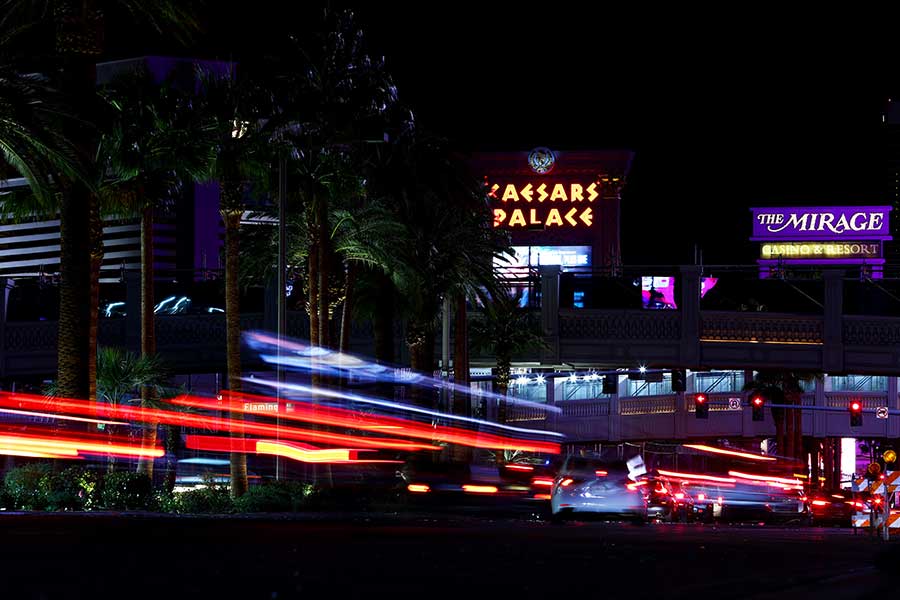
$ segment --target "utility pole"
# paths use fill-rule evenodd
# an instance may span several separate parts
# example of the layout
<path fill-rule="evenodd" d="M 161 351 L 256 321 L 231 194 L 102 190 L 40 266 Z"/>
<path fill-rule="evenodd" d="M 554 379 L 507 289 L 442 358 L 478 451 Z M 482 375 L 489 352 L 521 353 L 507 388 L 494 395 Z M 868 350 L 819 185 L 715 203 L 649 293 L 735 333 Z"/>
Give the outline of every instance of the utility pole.
<path fill-rule="evenodd" d="M 286 334 L 286 161 L 284 157 L 279 157 L 278 168 L 278 249 L 277 272 L 277 302 L 276 306 L 277 320 L 277 336 L 278 342 L 277 351 L 276 378 L 279 383 L 284 382 L 284 370 L 281 359 L 283 340 Z M 276 440 L 280 441 L 280 414 L 282 410 L 281 386 L 276 386 L 276 393 L 277 408 L 276 413 Z M 280 456 L 276 456 L 276 480 L 280 480 L 282 475 L 282 464 Z"/>

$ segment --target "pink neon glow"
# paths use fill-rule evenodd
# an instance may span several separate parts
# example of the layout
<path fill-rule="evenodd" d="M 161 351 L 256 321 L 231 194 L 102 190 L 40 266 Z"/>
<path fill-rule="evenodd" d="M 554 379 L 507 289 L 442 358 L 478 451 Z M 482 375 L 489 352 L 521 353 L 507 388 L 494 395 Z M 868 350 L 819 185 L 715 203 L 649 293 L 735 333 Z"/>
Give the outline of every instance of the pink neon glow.
<path fill-rule="evenodd" d="M 802 485 L 802 482 L 796 479 L 789 479 L 772 476 L 751 474 L 735 471 L 729 471 L 728 474 L 732 476 L 747 479 L 789 485 Z"/>
<path fill-rule="evenodd" d="M 517 471 L 533 471 L 535 467 L 528 465 L 510 464 L 506 464 L 505 467 L 507 469 Z"/>
<path fill-rule="evenodd" d="M 128 423 L 123 421 L 113 421 L 67 416 L 55 413 L 51 413 L 35 411 L 29 411 L 10 409 L 0 409 L 0 413 L 19 414 L 19 415 L 32 416 L 74 421 L 108 425 L 128 425 Z"/>
<path fill-rule="evenodd" d="M 669 471 L 659 469 L 659 474 L 664 476 L 676 478 L 681 478 L 695 480 L 708 481 L 726 483 L 736 483 L 735 479 L 707 475 L 686 473 Z"/>
<path fill-rule="evenodd" d="M 718 448 L 700 444 L 685 444 L 685 447 L 713 453 L 742 457 L 752 460 L 765 461 L 775 461 L 775 458 L 761 455 Z"/>

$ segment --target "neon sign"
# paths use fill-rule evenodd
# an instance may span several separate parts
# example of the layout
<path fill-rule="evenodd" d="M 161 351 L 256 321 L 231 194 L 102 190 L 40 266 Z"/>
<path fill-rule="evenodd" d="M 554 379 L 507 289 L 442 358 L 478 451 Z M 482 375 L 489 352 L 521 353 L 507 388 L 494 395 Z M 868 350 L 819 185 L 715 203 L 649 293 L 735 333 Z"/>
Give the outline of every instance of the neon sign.
<path fill-rule="evenodd" d="M 846 242 L 842 243 L 798 242 L 784 242 L 784 243 L 761 244 L 761 258 L 767 259 L 781 257 L 790 257 L 851 258 L 879 258 L 881 254 L 881 244 L 877 242 Z"/>
<path fill-rule="evenodd" d="M 753 229 L 752 240 L 762 241 L 781 240 L 811 240 L 818 241 L 852 239 L 859 240 L 890 239 L 889 217 L 891 206 L 850 206 L 846 207 L 763 208 L 752 208 L 753 218 Z"/>
<path fill-rule="evenodd" d="M 589 227 L 593 226 L 594 213 L 592 207 L 583 204 L 592 203 L 600 197 L 599 182 L 593 182 L 587 185 L 579 183 L 529 183 L 518 186 L 512 183 L 504 185 L 492 184 L 487 196 L 505 205 L 493 208 L 493 226 L 513 228 Z M 514 207 L 516 203 L 532 204 L 532 207 Z M 570 206 L 558 206 L 558 203 L 568 203 Z"/>

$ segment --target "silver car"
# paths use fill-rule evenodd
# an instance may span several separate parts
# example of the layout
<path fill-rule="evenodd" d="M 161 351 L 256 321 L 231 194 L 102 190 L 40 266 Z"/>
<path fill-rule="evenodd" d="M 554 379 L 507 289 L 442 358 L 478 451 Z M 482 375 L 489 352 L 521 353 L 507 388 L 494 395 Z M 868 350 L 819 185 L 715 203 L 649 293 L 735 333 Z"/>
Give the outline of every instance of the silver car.
<path fill-rule="evenodd" d="M 579 457 L 569 457 L 564 464 L 551 489 L 551 519 L 557 522 L 570 518 L 589 515 L 606 516 L 642 523 L 647 522 L 647 505 L 645 497 L 639 485 L 628 478 L 628 470 L 624 463 L 613 463 Z"/>

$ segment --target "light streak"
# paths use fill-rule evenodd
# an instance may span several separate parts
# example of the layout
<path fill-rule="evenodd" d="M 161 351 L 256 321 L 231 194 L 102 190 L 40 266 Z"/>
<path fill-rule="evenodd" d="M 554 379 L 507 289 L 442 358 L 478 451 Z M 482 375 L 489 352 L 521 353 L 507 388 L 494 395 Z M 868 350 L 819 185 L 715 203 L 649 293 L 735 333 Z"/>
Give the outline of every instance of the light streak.
<path fill-rule="evenodd" d="M 696 480 L 725 483 L 734 483 L 737 481 L 732 478 L 727 478 L 707 475 L 687 473 L 669 471 L 660 469 L 658 471 L 660 475 L 676 478 L 681 478 L 691 480 Z"/>
<path fill-rule="evenodd" d="M 765 456 L 743 452 L 724 449 L 698 444 L 685 444 L 684 447 L 719 454 L 728 455 L 760 461 L 776 461 L 774 457 Z"/>

